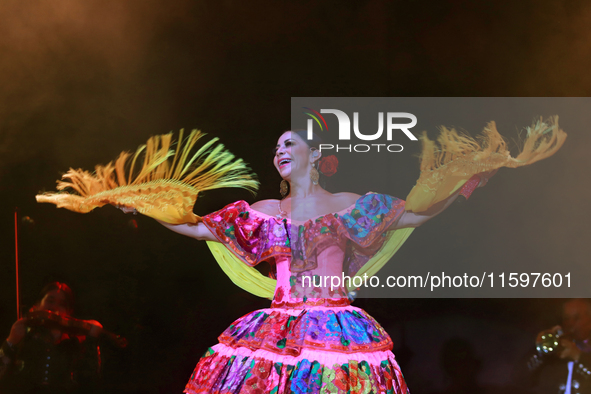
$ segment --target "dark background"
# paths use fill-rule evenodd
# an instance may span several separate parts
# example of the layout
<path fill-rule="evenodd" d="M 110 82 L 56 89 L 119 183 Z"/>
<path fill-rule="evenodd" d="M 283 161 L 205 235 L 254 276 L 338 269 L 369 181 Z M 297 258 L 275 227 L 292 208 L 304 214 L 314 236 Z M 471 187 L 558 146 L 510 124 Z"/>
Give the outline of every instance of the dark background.
<path fill-rule="evenodd" d="M 87 168 L 112 160 L 121 150 L 133 150 L 151 135 L 186 128 L 199 128 L 222 139 L 229 149 L 250 163 L 263 182 L 257 198 L 277 198 L 279 178 L 271 165 L 271 150 L 279 134 L 289 128 L 291 96 L 588 96 L 590 89 L 591 7 L 582 1 L 523 1 L 519 3 L 455 1 L 247 1 L 94 1 L 57 0 L 52 2 L 9 0 L 0 3 L 0 212 L 2 277 L 0 313 L 0 331 L 7 335 L 15 319 L 14 250 L 14 207 L 34 222 L 21 222 L 20 244 L 22 303 L 31 307 L 40 288 L 50 280 L 68 281 L 78 294 L 77 317 L 99 320 L 107 329 L 126 336 L 131 343 L 126 351 L 104 344 L 105 390 L 114 393 L 180 393 L 200 355 L 233 320 L 251 310 L 268 305 L 235 287 L 223 274 L 203 244 L 168 232 L 149 218 L 124 215 L 110 206 L 83 216 L 34 202 L 36 192 L 54 189 L 54 180 L 70 167 Z M 479 381 L 484 385 L 508 386 L 524 354 L 532 348 L 535 332 L 559 322 L 561 300 L 429 299 L 356 300 L 356 304 L 369 312 L 391 333 L 409 384 L 415 394 L 442 390 L 447 382 L 438 361 L 443 342 L 455 336 L 469 341 L 482 365 Z M 576 175 L 577 168 L 560 167 L 564 173 L 554 169 L 550 160 L 586 159 L 585 145 L 572 138 L 588 130 L 572 131 L 564 149 L 554 158 L 522 172 L 542 177 L 548 172 L 574 183 L 565 195 L 584 194 L 588 177 Z M 540 214 L 520 214 L 521 208 L 483 218 L 500 235 L 509 217 L 525 229 L 552 224 L 544 219 L 562 215 L 560 200 L 549 206 L 522 206 Z M 429 224 L 428 234 L 449 236 L 457 228 L 460 236 L 478 237 L 478 228 L 462 228 L 461 217 L 447 222 L 463 209 L 454 206 L 444 218 Z M 217 191 L 202 195 L 195 209 L 198 214 L 207 213 L 237 199 L 254 200 L 246 191 Z M 586 248 L 588 207 L 581 204 L 573 221 L 581 230 L 574 247 Z M 478 202 L 476 194 L 468 209 L 474 216 L 485 212 L 489 206 Z M 446 252 L 479 254 L 468 241 Z M 506 198 L 520 191 L 499 188 Z M 506 240 L 506 244 L 518 248 L 518 240 Z M 540 193 L 554 188 L 549 182 Z M 446 246 L 445 236 L 437 242 Z"/>

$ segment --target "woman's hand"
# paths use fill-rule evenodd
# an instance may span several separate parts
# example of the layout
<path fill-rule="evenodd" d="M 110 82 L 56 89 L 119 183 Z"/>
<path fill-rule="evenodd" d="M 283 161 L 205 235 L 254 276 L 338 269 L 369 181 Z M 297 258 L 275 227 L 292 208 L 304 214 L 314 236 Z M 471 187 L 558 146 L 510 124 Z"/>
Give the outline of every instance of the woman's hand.
<path fill-rule="evenodd" d="M 136 209 L 132 207 L 130 207 L 123 205 L 118 205 L 115 207 L 121 210 L 126 214 L 131 213 L 135 215 L 139 214 L 138 213 Z"/>
<path fill-rule="evenodd" d="M 485 186 L 490 178 L 495 175 L 498 170 L 499 169 L 496 169 L 491 171 L 485 172 L 478 174 L 479 175 L 481 180 L 477 187 L 481 187 Z"/>

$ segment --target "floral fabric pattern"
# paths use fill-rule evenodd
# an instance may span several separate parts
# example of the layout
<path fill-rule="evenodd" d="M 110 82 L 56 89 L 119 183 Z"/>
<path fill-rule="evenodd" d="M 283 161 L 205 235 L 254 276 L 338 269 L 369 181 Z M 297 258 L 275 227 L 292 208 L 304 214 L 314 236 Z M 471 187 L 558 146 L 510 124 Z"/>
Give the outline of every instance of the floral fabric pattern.
<path fill-rule="evenodd" d="M 400 215 L 404 208 L 404 201 L 382 194 L 366 194 L 357 200 L 353 209 L 349 212 L 343 215 L 342 220 L 347 229 L 350 238 L 360 246 L 368 245 L 375 241 L 378 236 L 382 235 L 384 230 L 388 228 Z"/>
<path fill-rule="evenodd" d="M 203 222 L 217 238 L 229 248 L 248 265 L 253 266 L 265 260 L 272 260 L 278 256 L 289 256 L 291 253 L 287 222 L 279 219 L 267 219 L 257 215 L 251 211 L 248 204 L 244 201 L 239 201 L 225 207 L 221 210 L 203 217 Z"/>
<path fill-rule="evenodd" d="M 379 351 L 392 349 L 392 341 L 383 328 L 369 315 L 364 310 L 350 308 L 343 310 L 322 310 L 306 309 L 296 316 L 283 312 L 279 309 L 271 309 L 263 311 L 255 311 L 240 318 L 221 334 L 219 338 L 219 342 L 234 348 L 242 346 L 252 350 L 263 349 L 278 354 L 298 356 L 303 348 L 330 351 L 345 353 L 353 353 L 363 351 Z"/>
<path fill-rule="evenodd" d="M 276 362 L 262 358 L 250 356 L 243 357 L 222 355 L 210 349 L 198 364 L 187 386 L 187 392 L 195 393 L 230 394 L 261 394 L 265 393 L 276 394 L 322 394 L 326 393 L 345 394 L 408 394 L 408 389 L 398 365 L 394 359 L 389 357 L 374 365 L 367 362 L 352 360 L 346 363 L 323 364 L 316 360 L 303 359 L 295 364 Z M 203 373 L 212 370 L 217 370 L 215 375 Z M 236 381 L 242 381 L 241 385 L 236 385 Z"/>

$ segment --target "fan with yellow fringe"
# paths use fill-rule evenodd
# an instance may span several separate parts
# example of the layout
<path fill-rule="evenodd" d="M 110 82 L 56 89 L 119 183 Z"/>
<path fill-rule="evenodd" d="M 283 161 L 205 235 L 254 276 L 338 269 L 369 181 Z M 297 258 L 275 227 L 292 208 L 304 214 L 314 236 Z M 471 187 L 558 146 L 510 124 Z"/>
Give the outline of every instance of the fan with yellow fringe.
<path fill-rule="evenodd" d="M 196 142 L 206 134 L 194 129 L 184 142 L 181 129 L 177 149 L 172 149 L 172 133 L 151 137 L 146 144 L 139 147 L 134 155 L 124 151 L 115 161 L 103 166 L 96 166 L 94 174 L 80 169 L 70 169 L 57 184 L 58 192 L 45 193 L 35 196 L 38 202 L 54 203 L 58 207 L 85 214 L 96 208 L 109 204 L 119 207 L 133 208 L 140 213 L 171 224 L 197 223 L 201 218 L 193 213 L 193 207 L 200 191 L 229 187 L 239 187 L 255 192 L 258 187 L 258 182 L 245 163 L 226 150 L 222 144 L 216 144 L 218 138 L 212 139 L 199 148 L 195 153 L 191 154 Z M 142 166 L 136 174 L 134 169 L 143 154 Z"/>
<path fill-rule="evenodd" d="M 477 140 L 452 129 L 443 128 L 437 140 L 438 144 L 428 138 L 425 132 L 422 137 L 421 174 L 416 184 L 407 197 L 406 202 L 406 210 L 418 213 L 423 212 L 433 205 L 449 197 L 474 175 L 493 171 L 502 167 L 516 168 L 522 166 L 528 165 L 551 156 L 562 146 L 566 138 L 566 133 L 558 127 L 558 115 L 545 121 L 541 119 L 526 129 L 526 135 L 522 151 L 516 158 L 512 157 L 503 138 L 497 131 L 495 122 L 490 122 L 484 130 L 483 135 Z"/>

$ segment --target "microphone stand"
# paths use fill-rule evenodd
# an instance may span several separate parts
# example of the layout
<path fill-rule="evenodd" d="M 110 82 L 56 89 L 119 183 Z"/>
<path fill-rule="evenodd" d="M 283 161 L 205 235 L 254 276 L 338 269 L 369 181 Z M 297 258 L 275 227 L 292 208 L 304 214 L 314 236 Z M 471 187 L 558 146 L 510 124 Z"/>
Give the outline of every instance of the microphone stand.
<path fill-rule="evenodd" d="M 15 257 L 16 279 L 16 299 L 17 319 L 20 319 L 22 316 L 20 305 L 20 300 L 19 277 L 19 264 L 18 241 L 18 207 L 15 207 L 14 213 L 15 235 Z"/>

